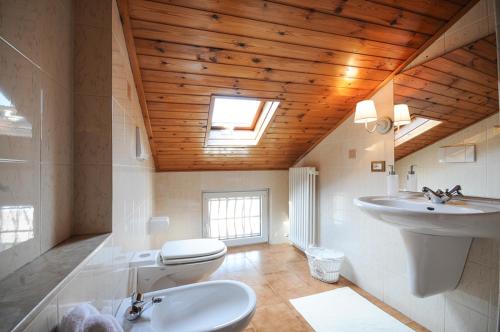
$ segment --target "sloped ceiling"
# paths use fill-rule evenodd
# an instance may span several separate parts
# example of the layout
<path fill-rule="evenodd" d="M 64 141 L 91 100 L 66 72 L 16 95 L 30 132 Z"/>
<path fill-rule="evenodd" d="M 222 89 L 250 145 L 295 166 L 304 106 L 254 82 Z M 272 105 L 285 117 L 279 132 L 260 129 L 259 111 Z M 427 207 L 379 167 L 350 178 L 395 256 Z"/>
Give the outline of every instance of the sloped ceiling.
<path fill-rule="evenodd" d="M 357 102 L 367 97 L 438 33 L 460 16 L 477 1 L 455 0 L 307 0 L 277 0 L 273 1 L 251 0 L 162 0 L 154 1 L 132 0 L 118 0 L 130 58 L 156 165 L 158 171 L 201 170 L 286 169 L 348 116 Z M 280 99 L 281 103 L 276 115 L 257 146 L 238 148 L 208 148 L 204 146 L 211 95 L 230 95 Z"/>
<path fill-rule="evenodd" d="M 394 81 L 395 103 L 408 103 L 412 115 L 426 117 L 443 121 L 440 125 L 394 148 L 396 161 L 491 115 L 498 112 L 498 88 L 496 46 L 495 35 L 493 34 L 470 44 L 396 75 Z"/>

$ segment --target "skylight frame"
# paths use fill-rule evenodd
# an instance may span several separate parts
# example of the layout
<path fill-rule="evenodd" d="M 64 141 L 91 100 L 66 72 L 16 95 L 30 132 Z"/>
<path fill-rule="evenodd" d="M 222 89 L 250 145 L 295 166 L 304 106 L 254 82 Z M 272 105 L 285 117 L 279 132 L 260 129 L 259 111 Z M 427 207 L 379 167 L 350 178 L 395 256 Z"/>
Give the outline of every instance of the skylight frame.
<path fill-rule="evenodd" d="M 251 97 L 237 96 L 212 95 L 209 112 L 209 116 L 205 138 L 205 147 L 218 147 L 222 148 L 227 147 L 241 147 L 256 146 L 259 142 L 265 131 L 276 114 L 276 111 L 280 103 L 280 99 L 274 99 Z M 242 128 L 226 129 L 219 127 L 212 127 L 213 107 L 214 107 L 216 98 L 226 98 L 259 100 L 261 104 L 253 125 L 253 129 Z"/>
<path fill-rule="evenodd" d="M 412 122 L 406 125 L 401 127 L 395 134 L 394 139 L 394 146 L 396 147 L 414 139 L 428 131 L 444 123 L 440 120 L 435 119 L 418 115 L 413 117 L 412 118 Z M 423 123 L 415 124 L 415 121 L 419 121 Z"/>
<path fill-rule="evenodd" d="M 258 101 L 259 105 L 255 113 L 252 123 L 248 126 L 236 126 L 231 129 L 238 130 L 254 130 L 261 115 L 266 102 L 261 99 L 250 97 L 228 96 L 218 96 L 220 95 L 211 97 L 210 114 L 210 122 L 212 122 L 213 115 L 215 111 L 214 106 L 215 108 L 215 99 L 219 98 L 239 100 L 243 99 L 248 100 Z M 211 128 L 218 130 L 223 130 L 227 128 L 223 126 L 211 126 Z"/>

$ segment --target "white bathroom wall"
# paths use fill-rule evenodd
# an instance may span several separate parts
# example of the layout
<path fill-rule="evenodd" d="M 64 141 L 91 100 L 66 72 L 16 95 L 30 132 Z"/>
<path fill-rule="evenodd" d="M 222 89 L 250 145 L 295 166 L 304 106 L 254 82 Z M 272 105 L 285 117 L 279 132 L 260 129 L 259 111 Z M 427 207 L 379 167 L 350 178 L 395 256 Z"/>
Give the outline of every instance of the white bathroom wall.
<path fill-rule="evenodd" d="M 498 113 L 463 130 L 403 158 L 396 162 L 397 173 L 401 175 L 400 185 L 403 190 L 406 186 L 406 179 L 405 175 L 408 171 L 410 165 L 417 165 L 416 170 L 418 182 L 418 188 L 425 186 L 432 188 L 449 188 L 459 183 L 463 188 L 462 192 L 467 195 L 500 198 L 500 129 L 493 127 L 499 122 Z M 471 163 L 438 163 L 438 151 L 440 146 L 463 144 L 467 143 L 476 145 L 476 161 Z"/>
<path fill-rule="evenodd" d="M 144 146 L 150 155 L 149 147 L 134 82 L 132 75 L 117 6 L 115 0 L 75 0 L 75 4 L 80 16 L 79 23 L 94 29 L 99 28 L 112 30 L 112 72 L 112 81 L 111 94 L 112 108 L 102 108 L 103 112 L 112 111 L 112 133 L 108 142 L 103 142 L 103 147 L 111 146 L 113 155 L 108 157 L 112 165 L 112 174 L 108 174 L 112 179 L 112 206 L 104 206 L 104 211 L 112 210 L 112 233 L 101 248 L 94 253 L 87 262 L 78 268 L 75 274 L 57 294 L 53 295 L 53 299 L 31 323 L 25 331 L 51 331 L 73 307 L 79 303 L 86 302 L 91 303 L 102 313 L 115 314 L 121 299 L 128 297 L 133 289 L 133 280 L 130 276 L 129 263 L 134 250 L 149 249 L 149 238 L 146 233 L 146 224 L 152 214 L 153 202 L 153 181 L 154 167 L 152 159 L 140 161 L 135 158 L 135 129 L 137 125 L 146 140 Z M 92 130 L 100 130 L 98 124 L 91 125 Z M 99 117 L 86 120 L 99 121 Z"/>
<path fill-rule="evenodd" d="M 112 42 L 113 62 L 113 86 L 112 105 L 113 119 L 112 128 L 113 198 L 113 234 L 115 238 L 115 242 L 119 243 L 128 250 L 149 248 L 149 240 L 146 231 L 146 224 L 152 214 L 153 206 L 153 186 L 154 162 L 152 158 L 147 135 L 131 69 L 118 11 L 115 1 L 113 1 L 113 38 Z M 136 155 L 136 127 L 139 128 L 143 148 L 147 156 L 147 160 L 137 160 Z"/>
<path fill-rule="evenodd" d="M 112 129 L 112 179 L 113 183 L 112 216 L 113 256 L 113 290 L 112 299 L 116 300 L 129 296 L 131 289 L 129 275 L 129 262 L 134 251 L 148 249 L 150 240 L 146 232 L 147 223 L 153 212 L 153 185 L 154 165 L 152 157 L 146 160 L 137 160 L 136 155 L 136 127 L 139 127 L 144 148 L 147 155 L 151 156 L 150 150 L 141 110 L 128 56 L 122 27 L 116 2 L 113 0 L 112 13 Z M 117 310 L 116 302 L 112 309 Z"/>
<path fill-rule="evenodd" d="M 393 161 L 393 135 L 368 134 L 362 125 L 354 125 L 352 116 L 326 138 L 299 162 L 298 166 L 316 166 L 319 170 L 319 220 L 320 244 L 325 247 L 338 249 L 346 253 L 346 260 L 341 274 L 380 299 L 431 330 L 452 332 L 467 331 L 495 331 L 496 325 L 498 282 L 497 248 L 495 242 L 487 240 L 474 241 L 460 285 L 455 291 L 422 299 L 414 297 L 409 291 L 404 244 L 399 233 L 395 228 L 378 221 L 362 213 L 353 203 L 353 199 L 360 196 L 375 195 L 386 195 L 386 173 L 370 173 L 370 161 L 384 160 L 390 165 Z M 373 97 L 379 114 L 392 114 L 393 84 L 389 84 Z M 352 149 L 356 149 L 356 159 L 348 159 L 348 152 Z"/>
<path fill-rule="evenodd" d="M 164 215 L 170 217 L 170 226 L 167 232 L 163 234 L 156 234 L 152 240 L 152 247 L 160 247 L 165 240 L 194 238 L 202 236 L 202 191 L 244 191 L 269 188 L 270 192 L 270 243 L 281 243 L 287 241 L 285 235 L 288 231 L 288 171 L 232 171 L 182 172 L 172 172 L 156 173 L 154 178 L 155 188 L 155 215 Z"/>
<path fill-rule="evenodd" d="M 0 247 L 7 248 L 0 252 L 0 279 L 37 257 L 71 235 L 73 202 L 73 12 L 71 1 L 62 0 L 18 1 L 0 0 L 0 105 L 4 106 L 6 98 L 14 105 L 18 115 L 23 116 L 31 126 L 31 136 L 17 136 L 6 133 L 3 119 L 0 134 L 0 207 L 19 208 L 31 207 L 34 212 L 32 218 L 23 225 L 19 220 L 13 220 L 14 227 L 0 221 Z M 25 242 L 19 243 L 31 231 Z"/>

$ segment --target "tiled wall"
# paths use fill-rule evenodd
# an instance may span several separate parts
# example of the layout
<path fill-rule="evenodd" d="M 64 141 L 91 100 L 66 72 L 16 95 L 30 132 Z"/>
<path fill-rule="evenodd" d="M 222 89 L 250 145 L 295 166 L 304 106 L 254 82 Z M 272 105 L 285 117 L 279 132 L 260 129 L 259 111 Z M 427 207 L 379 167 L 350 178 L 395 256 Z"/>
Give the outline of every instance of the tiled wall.
<path fill-rule="evenodd" d="M 55 245 L 70 236 L 73 193 L 73 48 L 72 2 L 64 0 L 16 1 L 0 0 L 0 94 L 0 104 L 5 106 L 7 98 L 15 107 L 19 115 L 25 118 L 18 123 L 28 123 L 27 137 L 7 135 L 5 131 L 3 119 L 0 134 L 0 206 L 28 206 L 34 209 L 32 224 L 21 228 L 35 231 L 32 239 L 0 252 L 0 279 Z M 2 240 L 7 235 L 0 230 Z"/>
<path fill-rule="evenodd" d="M 500 129 L 494 127 L 499 121 L 498 113 L 490 117 L 408 156 L 396 162 L 396 169 L 401 178 L 400 184 L 403 190 L 406 186 L 406 179 L 405 175 L 408 171 L 410 165 L 418 165 L 415 169 L 417 176 L 418 188 L 425 186 L 432 188 L 449 188 L 457 184 L 462 185 L 462 192 L 467 195 L 500 198 Z M 476 161 L 471 163 L 438 163 L 438 147 L 458 144 L 474 144 L 476 148 Z"/>
<path fill-rule="evenodd" d="M 156 173 L 154 178 L 155 188 L 155 215 L 170 217 L 170 226 L 167 232 L 162 234 L 155 234 L 151 244 L 159 249 L 165 240 L 193 238 L 201 237 L 202 223 L 202 191 L 242 191 L 263 189 L 270 188 L 270 243 L 283 243 L 288 239 L 284 236 L 288 231 L 288 171 L 284 171 L 245 171 L 223 172 L 174 172 Z"/>
<path fill-rule="evenodd" d="M 112 112 L 112 22 L 111 18 L 112 0 L 106 0 L 102 1 L 74 0 L 75 13 L 74 22 L 75 50 L 74 73 L 74 103 L 75 125 L 74 135 L 75 143 L 74 157 L 75 169 L 74 234 L 91 234 L 111 232 L 112 228 Z"/>
<path fill-rule="evenodd" d="M 377 297 L 431 330 L 455 332 L 464 331 L 496 331 L 496 324 L 498 284 L 497 246 L 495 242 L 486 240 L 474 241 L 460 285 L 456 290 L 423 299 L 417 298 L 410 294 L 404 244 L 397 229 L 374 219 L 361 212 L 353 203 L 354 198 L 361 196 L 386 194 L 386 175 L 382 173 L 370 173 L 370 161 L 383 160 L 392 164 L 393 158 L 393 135 L 368 134 L 361 125 L 355 125 L 351 117 L 331 134 L 303 159 L 299 165 L 306 166 L 317 166 L 319 170 L 319 201 L 320 245 L 344 251 L 346 255 L 346 260 L 342 270 L 343 275 Z M 392 87 L 390 83 L 374 97 L 377 109 L 379 113 L 392 114 Z M 357 159 L 348 159 L 349 149 L 357 149 Z"/>
<path fill-rule="evenodd" d="M 113 65 L 112 80 L 112 112 L 113 116 L 112 127 L 112 158 L 113 202 L 112 209 L 114 252 L 116 257 L 121 259 L 114 259 L 114 273 L 116 277 L 113 298 L 122 298 L 129 293 L 128 263 L 134 250 L 150 249 L 150 241 L 147 232 L 147 221 L 151 218 L 153 207 L 153 185 L 154 165 L 150 150 L 140 106 L 131 70 L 123 32 L 116 4 L 113 0 L 112 15 L 113 36 L 112 41 L 112 61 Z M 136 155 L 136 126 L 140 131 L 143 144 L 146 154 L 150 156 L 148 160 L 137 160 Z"/>
<path fill-rule="evenodd" d="M 103 313 L 113 314 L 117 310 L 120 300 L 130 295 L 133 288 L 133 281 L 129 274 L 129 263 L 133 250 L 149 249 L 149 238 L 146 232 L 146 223 L 152 213 L 153 182 L 154 166 L 151 158 L 146 161 L 138 161 L 135 157 L 135 127 L 139 127 L 143 135 L 147 138 L 136 91 L 132 76 L 116 2 L 98 0 L 94 1 L 84 0 L 89 9 L 83 5 L 76 6 L 90 24 L 88 29 L 98 31 L 101 19 L 112 17 L 112 51 L 109 55 L 113 63 L 111 96 L 112 108 L 112 127 L 98 127 L 97 118 L 89 120 L 90 129 L 82 135 L 89 135 L 89 139 L 97 135 L 97 140 L 102 142 L 95 150 L 83 151 L 82 155 L 90 157 L 94 154 L 97 166 L 107 166 L 109 162 L 113 167 L 109 170 L 112 181 L 112 190 L 113 204 L 109 206 L 112 217 L 112 235 L 105 243 L 54 298 L 50 304 L 32 321 L 26 331 L 49 331 L 54 328 L 66 313 L 77 304 L 83 302 L 90 302 Z M 109 16 L 95 17 L 106 10 L 102 8 L 98 10 L 93 6 L 104 6 L 105 2 L 109 5 Z M 96 100 L 105 100 L 101 96 L 83 95 L 83 99 L 89 100 L 91 105 Z M 99 135 L 113 132 L 108 143 Z M 102 153 L 108 149 L 112 150 L 112 155 L 106 157 Z M 150 155 L 148 142 L 146 140 L 144 146 Z M 97 107 L 103 112 L 109 109 Z M 103 215 L 95 214 L 101 218 L 105 220 Z"/>

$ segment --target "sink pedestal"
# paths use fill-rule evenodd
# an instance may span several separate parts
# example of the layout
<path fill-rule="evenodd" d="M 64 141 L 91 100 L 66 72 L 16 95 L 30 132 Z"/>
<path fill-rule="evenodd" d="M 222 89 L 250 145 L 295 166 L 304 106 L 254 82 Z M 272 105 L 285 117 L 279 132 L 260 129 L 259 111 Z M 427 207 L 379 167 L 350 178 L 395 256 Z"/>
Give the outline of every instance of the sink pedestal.
<path fill-rule="evenodd" d="M 487 238 L 500 239 L 500 199 L 469 197 L 463 197 L 450 201 L 445 204 L 433 204 L 421 194 L 413 193 L 397 196 L 375 196 L 361 197 L 354 200 L 355 204 L 372 217 L 398 228 L 402 234 L 407 251 L 410 288 L 414 295 L 424 297 L 455 289 L 461 278 L 471 243 L 473 238 Z"/>
<path fill-rule="evenodd" d="M 472 237 L 441 236 L 424 234 L 405 230 L 400 231 L 407 249 L 408 263 L 408 267 L 410 279 L 410 287 L 413 294 L 419 297 L 425 297 L 446 291 L 452 290 L 456 288 L 460 280 L 472 241 Z"/>

